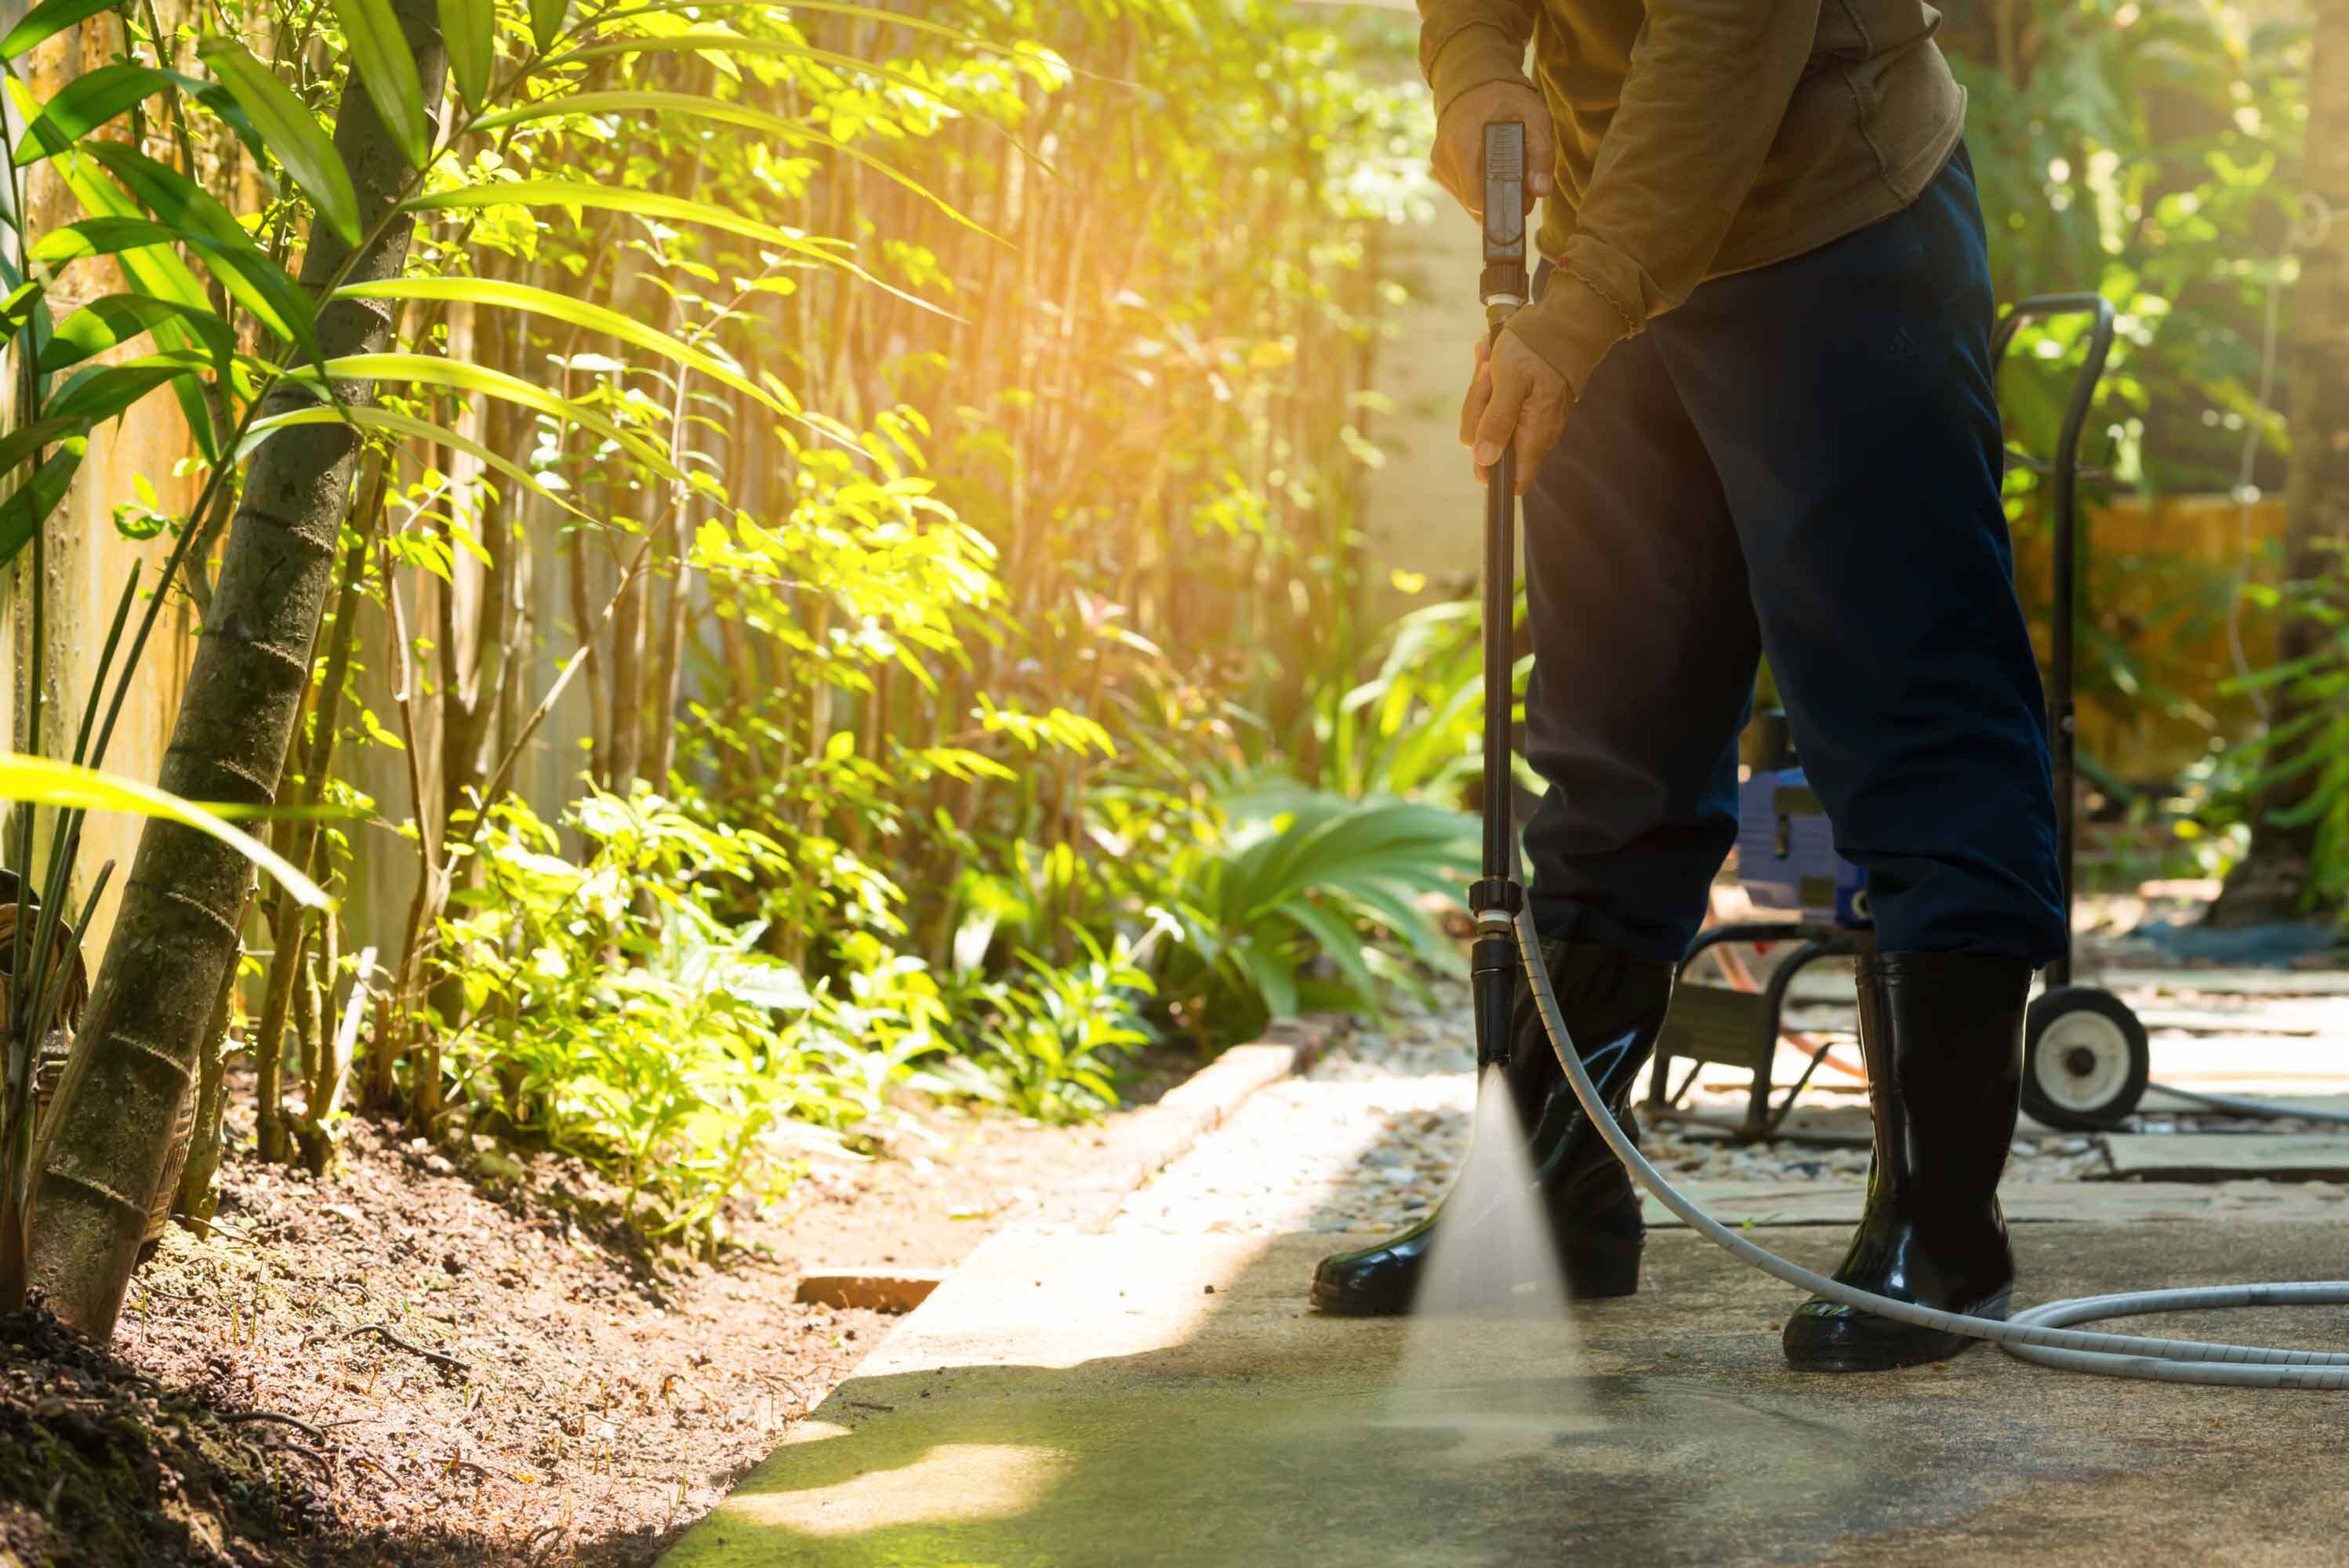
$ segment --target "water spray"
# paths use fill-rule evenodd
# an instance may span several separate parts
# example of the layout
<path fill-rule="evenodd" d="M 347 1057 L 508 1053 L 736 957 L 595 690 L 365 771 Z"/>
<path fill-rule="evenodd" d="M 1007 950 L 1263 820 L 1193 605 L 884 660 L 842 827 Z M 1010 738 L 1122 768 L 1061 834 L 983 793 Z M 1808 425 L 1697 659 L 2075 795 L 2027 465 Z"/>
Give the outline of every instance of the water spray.
<path fill-rule="evenodd" d="M 2132 1292 L 2051 1302 L 2002 1321 L 1948 1312 L 1860 1290 L 1781 1258 L 1716 1221 L 1669 1182 L 1642 1155 L 1600 1099 L 1564 1021 L 1518 874 L 1509 776 L 1516 498 L 1513 449 L 1506 447 L 1488 474 L 1483 599 L 1485 716 L 1483 773 L 1483 864 L 1469 900 L 1476 928 L 1472 970 L 1481 1093 L 1501 1092 L 1495 1068 L 1506 1067 L 1515 982 L 1521 974 L 1552 1050 L 1587 1117 L 1634 1181 L 1694 1231 L 1744 1263 L 1801 1290 L 1862 1312 L 1997 1344 L 2020 1358 L 2064 1369 L 2165 1381 L 2240 1387 L 2336 1390 L 2349 1388 L 2349 1353 L 2300 1350 L 2081 1331 L 2069 1326 L 2115 1317 L 2240 1307 L 2349 1305 L 2349 1281 L 2230 1284 Z M 1511 120 L 1485 127 L 1483 299 L 1494 335 L 1529 295 L 1525 231 L 1525 127 Z M 1509 972 L 1513 934 L 1517 975 Z"/>

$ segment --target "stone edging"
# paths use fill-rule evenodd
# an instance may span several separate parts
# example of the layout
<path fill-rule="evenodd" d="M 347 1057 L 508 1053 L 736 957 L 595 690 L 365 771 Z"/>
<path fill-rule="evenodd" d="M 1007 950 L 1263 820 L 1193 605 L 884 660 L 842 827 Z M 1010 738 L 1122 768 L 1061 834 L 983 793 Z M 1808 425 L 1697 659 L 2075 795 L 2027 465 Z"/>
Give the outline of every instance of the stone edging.
<path fill-rule="evenodd" d="M 1070 1226 L 1083 1234 L 1106 1231 L 1129 1196 L 1218 1126 L 1254 1092 L 1307 1069 L 1347 1024 L 1342 1015 L 1312 1014 L 1274 1023 L 1260 1040 L 1229 1048 L 1154 1103 L 1127 1117 L 1114 1135 L 1114 1145 L 1075 1204 Z"/>
<path fill-rule="evenodd" d="M 1112 1137 L 1111 1146 L 1078 1183 L 1066 1217 L 1052 1227 L 1095 1234 L 1109 1228 L 1128 1197 L 1185 1152 L 1257 1090 L 1306 1070 L 1348 1024 L 1342 1015 L 1313 1014 L 1273 1024 L 1262 1039 L 1229 1048 L 1154 1103 L 1122 1119 Z M 795 1295 L 802 1302 L 905 1313 L 920 1305 L 952 1269 L 854 1267 L 814 1269 L 801 1279 Z"/>

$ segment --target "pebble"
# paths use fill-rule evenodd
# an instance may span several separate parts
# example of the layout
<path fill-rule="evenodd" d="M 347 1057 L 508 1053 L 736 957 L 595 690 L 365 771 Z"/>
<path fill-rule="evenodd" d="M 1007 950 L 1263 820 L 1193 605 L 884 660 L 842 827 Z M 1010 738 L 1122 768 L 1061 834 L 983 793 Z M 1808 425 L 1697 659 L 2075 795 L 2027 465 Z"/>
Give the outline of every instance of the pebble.
<path fill-rule="evenodd" d="M 1119 1233 L 1262 1233 L 1395 1230 L 1422 1217 L 1449 1190 L 1469 1139 L 1476 1094 L 1472 1012 L 1464 985 L 1439 985 L 1433 1009 L 1411 1005 L 1331 1047 L 1306 1075 L 1278 1083 L 1250 1097 L 1225 1122 L 1127 1200 L 1111 1228 Z M 1643 1131 L 1643 1147 L 1655 1164 L 1678 1177 L 1742 1181 L 1865 1181 L 1871 1156 L 1864 1146 L 1807 1144 L 1740 1145 L 1651 1125 Z M 2007 1180 L 2054 1183 L 2103 1173 L 2107 1165 L 2102 1140 L 2089 1136 L 2024 1133 L 2013 1140 Z M 2144 1118 L 2142 1130 L 2194 1130 L 2202 1119 Z M 1805 1103 L 1854 1105 L 1857 1099 L 1814 1090 Z M 2253 1181 L 2226 1201 L 2248 1205 L 2263 1202 Z M 1742 1088 L 1712 1109 L 1743 1112 Z"/>

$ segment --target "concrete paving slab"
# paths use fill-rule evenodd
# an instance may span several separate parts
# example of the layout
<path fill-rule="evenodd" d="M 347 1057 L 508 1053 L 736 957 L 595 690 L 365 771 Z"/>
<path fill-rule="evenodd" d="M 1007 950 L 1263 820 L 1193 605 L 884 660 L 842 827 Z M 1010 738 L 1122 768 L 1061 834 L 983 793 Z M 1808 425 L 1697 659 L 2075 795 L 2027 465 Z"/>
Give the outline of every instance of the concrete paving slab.
<path fill-rule="evenodd" d="M 2349 1180 L 2349 1137 L 2339 1134 L 2209 1133 L 2201 1134 L 2116 1134 L 2106 1136 L 2111 1178 L 2151 1177 L 2172 1181 L 2219 1181 L 2248 1176 L 2281 1181 Z"/>
<path fill-rule="evenodd" d="M 2269 1100 L 2298 1110 L 2335 1114 L 2349 1114 L 2349 1094 L 2260 1094 L 2247 1088 L 2226 1089 L 2212 1088 L 2204 1090 L 2215 1094 L 2235 1094 L 2242 1098 Z M 2211 1109 L 2173 1095 L 2158 1087 L 2150 1087 L 2139 1103 L 2140 1113 L 2181 1113 L 2205 1115 L 2215 1114 Z M 2205 1086 L 2194 1085 L 2199 1090 Z"/>
<path fill-rule="evenodd" d="M 1868 1148 L 1875 1138 L 1866 1102 L 1839 1085 L 1811 1087 L 1778 1126 L 1778 1140 L 1821 1148 Z M 2214 1082 L 2210 1075 L 2173 1075 L 2181 1089 L 2198 1089 L 2205 1094 L 2232 1094 L 2302 1110 L 2349 1115 L 2349 1094 L 2278 1094 L 2249 1088 L 2230 1078 Z M 2225 1115 L 2154 1087 L 2137 1103 L 2137 1115 Z M 1739 1135 L 1731 1128 L 1655 1117 L 1641 1102 L 1643 1118 L 1667 1123 L 1690 1143 L 1728 1143 Z M 1746 1101 L 1724 1101 L 1714 1094 L 1699 1106 L 1692 1101 L 1690 1108 L 1723 1122 L 1743 1122 Z M 2024 1111 L 2015 1121 L 2015 1136 L 2086 1136 L 2061 1127 L 2052 1127 Z M 1777 1085 L 1770 1096 L 1784 1096 L 1788 1085 Z M 2305 1079 L 2282 1079 L 2299 1086 Z M 1713 1085 L 1697 1085 L 1711 1092 Z"/>
<path fill-rule="evenodd" d="M 2214 995 L 2274 996 L 2349 996 L 2349 970 L 2235 967 L 2187 968 L 2127 965 L 2104 967 L 2098 975 L 2081 975 L 2082 982 L 2100 985 L 2126 995 L 2137 993 L 2197 993 Z"/>
<path fill-rule="evenodd" d="M 1783 1143 L 1823 1147 L 1868 1147 L 1873 1140 L 1872 1123 L 1868 1107 L 1863 1103 L 1798 1104 L 1780 1123 L 1776 1138 Z M 1696 1122 L 1677 1122 L 1649 1110 L 1642 1105 L 1642 1119 L 1673 1126 L 1678 1136 L 1692 1143 L 1728 1142 L 1736 1140 L 1740 1133 L 1730 1127 Z M 1704 1113 L 1709 1116 L 1735 1118 L 1743 1115 L 1741 1107 L 1707 1107 Z M 1774 1100 L 1784 1096 L 1783 1087 L 1774 1094 Z"/>
<path fill-rule="evenodd" d="M 2321 1189 L 2302 1184 L 2240 1183 L 2218 1177 L 2196 1181 L 2005 1182 L 2001 1189 L 2001 1202 L 2011 1224 L 2200 1220 L 2337 1222 L 2349 1228 L 2349 1201 L 2339 1188 Z M 1823 1178 L 1807 1181 L 1688 1180 L 1679 1183 L 1684 1192 L 1725 1223 L 1752 1227 L 1849 1225 L 1857 1221 L 1865 1197 L 1864 1182 Z M 1679 1228 L 1682 1222 L 1643 1194 L 1644 1215 L 1651 1228 Z"/>
<path fill-rule="evenodd" d="M 2323 1033 L 2328 1021 L 2336 1026 L 2342 1021 L 2336 1014 L 2330 1021 L 2313 1016 L 2304 1009 L 2286 1010 L 2281 1004 L 2271 1003 L 2255 1012 L 2207 1010 L 2181 1006 L 2154 1006 L 2135 1009 L 2139 1021 L 2151 1032 L 2173 1031 L 2192 1034 L 2239 1034 L 2312 1037 Z"/>
<path fill-rule="evenodd" d="M 2251 1081 L 2307 1080 L 2317 1092 L 2340 1092 L 2349 1081 L 2349 1038 L 2338 1034 L 2316 1037 L 2243 1033 L 2229 1035 L 2168 1033 L 2154 1035 L 2149 1041 L 2152 1075 L 2156 1080 L 2209 1088 L 2214 1080 Z"/>
<path fill-rule="evenodd" d="M 1062 1195 L 1065 1222 L 1081 1232 L 1106 1229 L 1133 1191 L 1179 1158 L 1257 1091 L 1309 1066 L 1343 1023 L 1335 1015 L 1311 1014 L 1273 1023 L 1263 1040 L 1233 1047 L 1154 1103 L 1120 1120 L 1113 1148 L 1079 1174 L 1079 1188 Z"/>
<path fill-rule="evenodd" d="M 2349 1397 L 2183 1388 L 2053 1374 L 1981 1349 L 1940 1367 L 1862 1377 L 1795 1376 L 1782 1366 L 1776 1336 L 1794 1294 L 1685 1233 L 1653 1237 L 1639 1297 L 1588 1305 L 1570 1326 L 1328 1318 L 1307 1310 L 1300 1290 L 1330 1237 L 1005 1236 L 991 1240 L 666 1559 L 670 1568 L 856 1568 L 871 1565 L 1361 1564 L 1935 1563 L 1936 1568 L 2137 1563 L 2336 1564 L 2349 1504 Z M 2044 1224 L 2017 1233 L 2028 1299 L 2150 1285 L 2349 1274 L 2349 1226 L 2300 1222 L 2247 1227 Z M 2271 1343 L 2349 1346 L 2349 1310 L 2178 1318 L 2163 1330 Z M 1776 1244 L 1810 1267 L 1831 1267 L 1843 1238 L 1828 1231 L 1788 1231 Z"/>
<path fill-rule="evenodd" d="M 1866 1103 L 1834 1099 L 1817 1090 L 1806 1090 L 1805 1098 L 1781 1122 L 1778 1137 L 1782 1142 L 1809 1146 L 1866 1148 L 1872 1142 L 1872 1121 Z M 2265 1094 L 2245 1086 L 2217 1087 L 2192 1085 L 2212 1094 L 2233 1094 L 2308 1111 L 2349 1114 L 2349 1094 Z M 2139 1114 L 2206 1116 L 2225 1114 L 2151 1087 L 2138 1103 Z M 1696 1123 L 1672 1122 L 1678 1136 L 1690 1142 L 1726 1142 L 1738 1136 L 1732 1129 Z M 2025 1113 L 2018 1117 L 2018 1136 L 2088 1136 L 2044 1125 Z M 1708 1116 L 1734 1119 L 1742 1113 L 1743 1101 L 1728 1105 L 1709 1104 L 1702 1108 Z M 1642 1117 L 1664 1122 L 1670 1119 L 1655 1117 L 1642 1107 Z"/>

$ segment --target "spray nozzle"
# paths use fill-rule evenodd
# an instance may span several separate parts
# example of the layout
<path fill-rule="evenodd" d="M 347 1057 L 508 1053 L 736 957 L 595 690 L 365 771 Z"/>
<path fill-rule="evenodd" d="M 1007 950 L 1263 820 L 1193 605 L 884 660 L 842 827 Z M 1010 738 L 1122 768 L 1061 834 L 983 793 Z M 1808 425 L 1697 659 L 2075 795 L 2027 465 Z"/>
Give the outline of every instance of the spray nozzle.
<path fill-rule="evenodd" d="M 1528 293 L 1525 222 L 1526 205 L 1526 127 L 1517 120 L 1490 122 L 1484 128 L 1483 274 L 1479 294 L 1488 308 L 1523 304 Z"/>

